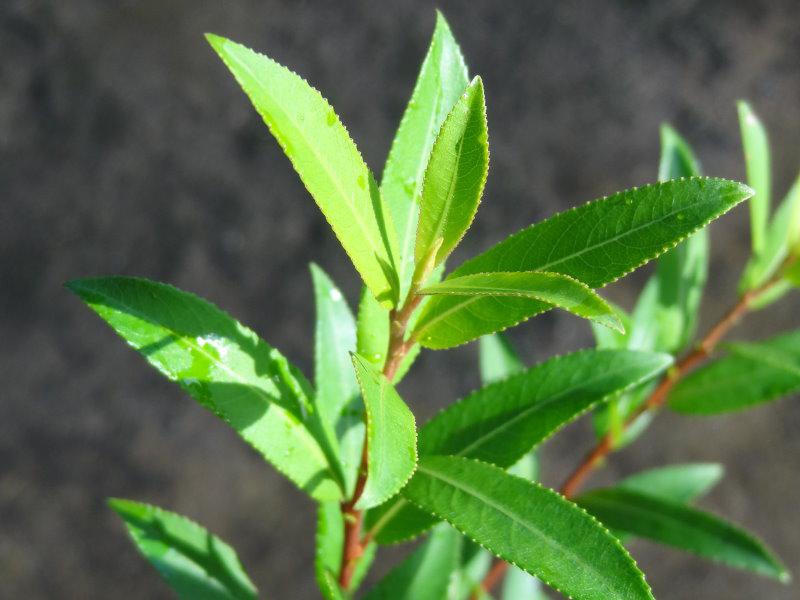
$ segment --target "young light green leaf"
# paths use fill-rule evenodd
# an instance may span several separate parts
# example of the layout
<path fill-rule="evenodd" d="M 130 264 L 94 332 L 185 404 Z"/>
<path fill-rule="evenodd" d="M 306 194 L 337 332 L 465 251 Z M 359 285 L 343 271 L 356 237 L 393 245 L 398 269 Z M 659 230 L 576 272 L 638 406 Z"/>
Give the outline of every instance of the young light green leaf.
<path fill-rule="evenodd" d="M 693 151 L 686 141 L 668 124 L 662 124 L 660 129 L 661 149 L 658 177 L 659 181 L 665 181 L 700 175 L 701 171 L 700 163 Z"/>
<path fill-rule="evenodd" d="M 150 505 L 123 499 L 109 499 L 109 505 L 123 520 L 134 543 L 143 556 L 149 561 L 180 598 L 191 600 L 255 600 L 259 593 L 246 574 L 234 550 L 227 544 L 197 524 L 182 516 Z"/>
<path fill-rule="evenodd" d="M 446 408 L 421 428 L 419 438 L 419 455 L 455 455 L 483 460 L 504 468 L 510 467 L 534 447 L 597 403 L 608 397 L 656 376 L 673 363 L 669 355 L 620 350 L 586 350 L 555 358 L 485 387 Z M 403 498 L 396 498 L 367 514 L 368 529 L 379 543 L 393 543 L 412 538 L 430 527 L 435 521 L 404 502 Z"/>
<path fill-rule="evenodd" d="M 467 68 L 460 50 L 443 15 L 437 11 L 436 25 L 429 49 L 423 63 L 409 103 L 405 111 L 394 139 L 383 173 L 380 190 L 398 233 L 397 269 L 401 287 L 401 299 L 407 294 L 415 264 L 414 252 L 420 206 L 419 201 L 425 171 L 434 141 L 445 118 L 468 85 Z"/>
<path fill-rule="evenodd" d="M 317 514 L 315 569 L 315 575 L 320 591 L 327 600 L 336 600 L 331 588 L 331 579 L 334 583 L 333 592 L 337 591 L 338 585 L 336 581 L 339 575 L 342 559 L 342 552 L 344 533 L 344 522 L 339 502 L 323 502 L 318 505 Z"/>
<path fill-rule="evenodd" d="M 607 532 L 603 526 L 578 507 L 551 490 L 518 477 L 508 475 L 500 468 L 474 460 L 445 456 L 432 456 L 421 459 L 416 475 L 402 491 L 404 497 L 438 518 L 442 518 L 501 558 L 508 561 L 576 600 L 651 599 L 652 595 L 644 577 L 621 544 Z"/>
<path fill-rule="evenodd" d="M 731 353 L 706 365 L 689 374 L 676 385 L 669 397 L 669 406 L 675 411 L 686 414 L 710 415 L 739 410 L 782 397 L 800 389 L 800 330 L 775 337 L 757 344 L 738 344 L 730 347 Z"/>
<path fill-rule="evenodd" d="M 751 256 L 740 283 L 740 293 L 762 286 L 769 278 L 773 276 L 796 244 L 800 230 L 800 175 L 776 211 L 769 225 L 763 251 L 759 254 Z"/>
<path fill-rule="evenodd" d="M 628 347 L 628 341 L 632 327 L 632 321 L 631 316 L 625 310 L 611 302 L 607 300 L 605 301 L 610 305 L 622 324 L 624 332 L 608 328 L 595 322 L 590 322 L 591 327 L 596 343 L 597 349 L 623 349 Z"/>
<path fill-rule="evenodd" d="M 786 582 L 790 579 L 788 572 L 763 544 L 743 530 L 710 514 L 690 507 L 684 504 L 633 491 L 621 489 L 603 489 L 589 492 L 578 499 L 578 504 L 595 516 L 606 525 L 616 530 L 648 539 L 738 568 L 751 571 Z"/>
<path fill-rule="evenodd" d="M 368 467 L 367 481 L 356 505 L 359 510 L 379 505 L 397 493 L 414 473 L 417 460 L 417 438 L 414 416 L 389 382 L 369 361 L 359 355 L 353 354 L 353 363 L 358 381 L 362 391 L 367 414 L 367 433 Z"/>
<path fill-rule="evenodd" d="M 491 599 L 481 588 L 480 583 L 488 572 L 494 559 L 493 555 L 471 539 L 462 536 L 459 565 L 452 574 L 451 583 L 446 600 L 465 600 L 475 593 L 482 600 L 486 598 Z M 447 524 L 442 524 L 441 527 L 451 527 Z"/>
<path fill-rule="evenodd" d="M 713 463 L 696 463 L 672 465 L 650 469 L 632 475 L 618 482 L 614 487 L 634 492 L 639 492 L 674 502 L 685 503 L 693 501 L 704 495 L 720 480 L 724 473 L 724 469 L 721 465 Z"/>
<path fill-rule="evenodd" d="M 364 600 L 441 600 L 446 598 L 452 572 L 457 568 L 461 550 L 461 534 L 448 525 L 442 524 L 433 530 L 427 541 L 388 574 L 365 596 Z"/>
<path fill-rule="evenodd" d="M 485 101 L 482 80 L 476 77 L 455 105 L 445 120 L 432 148 L 423 183 L 419 222 L 415 247 L 415 263 L 418 270 L 432 251 L 436 252 L 431 268 L 440 265 L 457 245 L 472 222 L 482 194 L 488 172 L 489 156 Z"/>
<path fill-rule="evenodd" d="M 760 254 L 764 249 L 766 242 L 767 225 L 770 211 L 771 175 L 770 155 L 768 137 L 764 126 L 748 104 L 740 100 L 737 104 L 748 183 L 755 193 L 750 200 L 751 232 L 751 243 L 754 254 Z"/>
<path fill-rule="evenodd" d="M 529 271 L 521 272 L 498 272 L 480 273 L 447 279 L 442 282 L 422 288 L 419 293 L 425 295 L 443 295 L 473 297 L 491 297 L 502 303 L 501 298 L 528 298 L 537 306 L 546 303 L 624 333 L 622 323 L 608 303 L 590 288 L 574 278 L 556 273 Z M 455 316 L 449 316 L 448 325 L 453 328 L 459 328 L 459 319 Z M 470 317 L 467 315 L 466 326 L 470 327 Z"/>
<path fill-rule="evenodd" d="M 330 444 L 334 448 L 345 482 L 346 496 L 353 493 L 363 444 L 363 428 L 360 410 L 354 410 L 356 418 L 351 419 L 349 414 L 343 414 L 346 408 L 354 407 L 360 409 L 359 397 L 360 393 L 352 368 L 350 353 L 356 350 L 356 327 L 354 319 L 345 299 L 340 291 L 320 267 L 312 263 L 311 268 L 316 308 L 315 346 L 314 351 L 316 393 L 314 400 L 315 409 Z"/>
<path fill-rule="evenodd" d="M 341 500 L 341 478 L 324 435 L 318 428 L 310 401 L 313 391 L 301 373 L 276 350 L 268 345 L 254 333 L 208 302 L 168 285 L 137 278 L 110 277 L 70 281 L 66 286 L 79 296 L 131 346 L 143 355 L 152 366 L 232 427 L 276 468 L 317 500 Z"/>
<path fill-rule="evenodd" d="M 479 365 L 482 384 L 487 385 L 506 378 L 523 370 L 524 366 L 521 360 L 508 339 L 502 334 L 493 334 L 481 337 L 479 347 Z"/>
<path fill-rule="evenodd" d="M 570 276 L 595 289 L 611 282 L 659 255 L 695 231 L 751 195 L 752 191 L 741 183 L 711 178 L 689 178 L 654 184 L 622 192 L 558 214 L 517 233 L 455 270 L 448 279 L 487 272 L 548 271 Z M 507 328 L 552 307 L 545 303 L 534 303 L 526 299 L 452 296 L 432 298 L 419 317 L 414 334 L 423 346 L 436 349 L 451 347 L 471 340 L 483 334 Z M 450 326 L 457 321 L 458 327 Z"/>
<path fill-rule="evenodd" d="M 365 283 L 382 304 L 391 306 L 397 301 L 398 283 L 393 261 L 396 239 L 390 216 L 385 214 L 377 184 L 355 145 L 333 109 L 323 97 L 301 77 L 269 58 L 224 38 L 209 34 L 208 41 L 232 73 L 287 155 L 304 184 L 323 213 Z"/>

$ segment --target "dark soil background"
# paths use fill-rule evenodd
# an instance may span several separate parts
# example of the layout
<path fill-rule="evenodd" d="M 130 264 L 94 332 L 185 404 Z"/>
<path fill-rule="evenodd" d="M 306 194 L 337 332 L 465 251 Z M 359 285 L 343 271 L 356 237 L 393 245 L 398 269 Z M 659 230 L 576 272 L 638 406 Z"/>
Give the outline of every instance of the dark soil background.
<path fill-rule="evenodd" d="M 281 349 L 310 374 L 313 313 L 307 262 L 318 261 L 355 301 L 359 285 L 347 259 L 277 146 L 201 34 L 215 31 L 254 46 L 303 74 L 329 97 L 377 174 L 410 91 L 434 24 L 434 3 L 178 0 L 1 0 L 0 5 L 0 510 L 0 598 L 167 598 L 167 588 L 137 555 L 103 501 L 109 495 L 146 500 L 189 515 L 232 543 L 267 598 L 316 598 L 312 572 L 314 506 L 219 423 L 154 372 L 60 285 L 71 277 L 123 272 L 167 281 L 216 301 Z M 744 178 L 734 100 L 748 97 L 768 124 L 773 146 L 776 196 L 782 196 L 800 166 L 800 8 L 796 2 L 441 2 L 470 65 L 487 83 L 492 167 L 481 211 L 454 264 L 524 225 L 591 198 L 656 179 L 659 122 L 669 120 L 692 141 L 710 175 Z M 703 504 L 757 531 L 800 575 L 800 406 L 795 398 L 725 418 L 690 420 L 665 413 L 640 442 L 614 457 L 596 483 L 649 466 L 684 461 L 721 461 L 729 468 L 725 480 Z M 631 547 L 660 599 L 797 599 L 798 587 L 786 587 L 644 543 Z M 477 385 L 476 348 L 473 344 L 450 353 L 425 353 L 401 391 L 422 418 Z M 730 304 L 748 248 L 747 208 L 742 206 L 712 226 L 713 266 L 702 322 L 707 326 Z M 592 343 L 587 326 L 575 318 L 552 312 L 516 329 L 513 337 L 529 362 Z M 582 421 L 544 448 L 544 479 L 555 486 L 589 446 L 588 427 Z M 734 334 L 755 339 L 800 324 L 800 302 L 793 296 L 767 312 L 752 315 Z M 611 286 L 607 295 L 630 308 L 644 272 Z"/>

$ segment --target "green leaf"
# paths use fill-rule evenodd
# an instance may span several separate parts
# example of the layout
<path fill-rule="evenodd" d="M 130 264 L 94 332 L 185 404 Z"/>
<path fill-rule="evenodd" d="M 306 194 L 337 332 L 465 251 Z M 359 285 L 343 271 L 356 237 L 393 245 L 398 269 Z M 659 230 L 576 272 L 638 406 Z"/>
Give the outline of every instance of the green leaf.
<path fill-rule="evenodd" d="M 425 287 L 419 293 L 425 295 L 443 295 L 471 297 L 509 298 L 516 302 L 518 298 L 528 298 L 536 308 L 545 303 L 561 308 L 578 316 L 586 318 L 618 331 L 624 331 L 621 321 L 607 303 L 589 287 L 577 280 L 557 273 L 539 272 L 488 272 L 447 279 L 443 282 Z M 461 330 L 471 327 L 473 322 L 469 314 L 461 313 L 457 315 L 445 316 L 450 327 Z M 463 317 L 463 329 L 460 326 L 462 320 L 458 317 Z M 434 314 L 430 319 L 437 318 Z"/>
<path fill-rule="evenodd" d="M 325 600 L 348 600 L 348 598 L 342 590 L 333 574 L 329 571 L 324 571 L 321 575 L 319 582 L 321 594 Z"/>
<path fill-rule="evenodd" d="M 754 254 L 760 254 L 766 243 L 766 232 L 770 209 L 771 175 L 769 143 L 766 131 L 760 120 L 746 102 L 740 100 L 737 104 L 748 183 L 755 192 L 750 201 L 751 233 L 751 241 Z"/>
<path fill-rule="evenodd" d="M 608 328 L 596 322 L 590 322 L 591 327 L 596 343 L 597 349 L 623 349 L 628 347 L 628 341 L 632 327 L 631 315 L 620 307 L 607 300 L 606 301 L 612 308 L 622 324 L 624 332 Z"/>
<path fill-rule="evenodd" d="M 608 526 L 623 532 L 645 538 L 738 568 L 751 571 L 786 582 L 790 579 L 789 574 L 776 558 L 757 540 L 749 534 L 709 513 L 703 512 L 680 503 L 624 489 L 602 489 L 586 493 L 577 502 Z"/>
<path fill-rule="evenodd" d="M 364 600 L 441 600 L 447 597 L 447 592 L 453 570 L 457 568 L 461 546 L 461 535 L 449 525 L 443 524 L 433 530 L 427 541 L 390 572 L 365 596 Z"/>
<path fill-rule="evenodd" d="M 502 334 L 485 335 L 480 339 L 479 350 L 479 360 L 481 380 L 483 384 L 487 385 L 506 378 L 523 370 L 524 365 L 508 339 Z"/>
<path fill-rule="evenodd" d="M 684 139 L 668 124 L 662 124 L 660 129 L 661 145 L 661 152 L 658 177 L 659 181 L 665 181 L 700 175 L 701 171 L 700 164 L 693 151 Z"/>
<path fill-rule="evenodd" d="M 336 600 L 331 588 L 331 579 L 334 584 L 334 592 L 339 591 L 337 581 L 341 567 L 344 530 L 344 523 L 339 502 L 324 502 L 319 504 L 317 514 L 315 569 L 315 575 L 320 591 L 327 600 Z"/>
<path fill-rule="evenodd" d="M 548 271 L 570 276 L 594 288 L 610 283 L 666 251 L 687 236 L 750 196 L 751 190 L 742 184 L 714 178 L 690 178 L 654 184 L 618 193 L 564 212 L 521 231 L 496 245 L 486 252 L 466 262 L 452 273 L 448 279 L 485 272 Z M 545 303 L 536 304 L 527 299 L 470 297 L 434 297 L 422 311 L 414 333 L 423 346 L 436 349 L 451 347 L 471 340 L 482 334 L 507 328 L 551 307 Z"/>
<path fill-rule="evenodd" d="M 208 302 L 171 286 L 138 278 L 110 277 L 70 281 L 65 285 L 79 296 L 131 346 L 143 355 L 152 366 L 232 427 L 276 468 L 317 500 L 340 500 L 342 496 L 339 476 L 324 437 L 316 425 L 310 401 L 313 391 L 303 376 L 286 358 L 251 331 Z"/>
<path fill-rule="evenodd" d="M 672 363 L 670 355 L 646 353 L 624 350 L 587 350 L 554 358 L 477 391 L 443 410 L 420 429 L 419 450 L 421 456 L 444 454 L 480 459 L 504 468 L 510 467 L 534 447 L 597 403 L 610 396 L 658 375 Z M 398 498 L 367 514 L 368 527 L 379 543 L 392 543 L 412 538 L 431 526 L 435 521 Z"/>
<path fill-rule="evenodd" d="M 460 50 L 443 15 L 437 11 L 436 27 L 409 103 L 405 111 L 394 139 L 383 173 L 380 190 L 398 233 L 398 245 L 397 266 L 401 287 L 400 297 L 404 298 L 408 290 L 414 269 L 414 253 L 420 207 L 419 202 L 425 171 L 435 138 L 452 107 L 463 93 L 468 84 L 467 68 Z"/>
<path fill-rule="evenodd" d="M 797 244 L 797 237 L 800 232 L 800 175 L 776 211 L 769 226 L 763 251 L 759 254 L 751 256 L 740 283 L 740 293 L 762 286 L 769 278 L 773 276 L 789 254 L 790 250 Z"/>
<path fill-rule="evenodd" d="M 494 557 L 474 541 L 462 536 L 461 539 L 462 543 L 459 564 L 458 568 L 452 573 L 451 585 L 448 591 L 447 600 L 466 600 L 473 593 L 484 593 L 478 598 L 491 598 L 480 589 L 480 583 L 488 572 Z M 450 527 L 446 523 L 441 527 Z"/>
<path fill-rule="evenodd" d="M 642 574 L 621 544 L 606 531 L 601 524 L 558 494 L 537 484 L 507 474 L 499 468 L 485 463 L 457 457 L 438 456 L 421 459 L 416 475 L 402 491 L 404 497 L 437 517 L 445 520 L 501 558 L 517 566 L 568 596 L 581 600 L 600 600 L 653 598 Z"/>
<path fill-rule="evenodd" d="M 430 268 L 440 265 L 457 245 L 472 222 L 482 195 L 488 172 L 489 156 L 485 101 L 482 80 L 477 76 L 456 103 L 444 122 L 431 151 L 430 159 L 425 172 L 415 250 L 415 262 L 418 273 L 432 251 L 436 252 Z"/>
<path fill-rule="evenodd" d="M 683 503 L 690 502 L 704 495 L 720 480 L 724 473 L 724 469 L 721 465 L 713 463 L 696 463 L 672 465 L 651 469 L 634 474 L 620 481 L 613 487 L 634 492 L 639 492 L 674 502 Z"/>
<path fill-rule="evenodd" d="M 359 355 L 353 354 L 353 363 L 358 381 L 361 388 L 366 408 L 367 416 L 368 471 L 366 484 L 355 508 L 364 509 L 379 505 L 397 493 L 414 473 L 417 460 L 417 439 L 414 416 L 389 382 L 371 363 Z"/>
<path fill-rule="evenodd" d="M 313 402 L 331 446 L 335 448 L 345 482 L 346 496 L 350 496 L 353 492 L 362 450 L 364 432 L 359 388 L 352 369 L 350 355 L 356 348 L 356 327 L 354 319 L 345 299 L 340 291 L 320 267 L 312 263 L 311 268 L 316 307 L 315 347 L 314 351 L 316 394 Z"/>
<path fill-rule="evenodd" d="M 162 577 L 181 598 L 195 600 L 233 600 L 254 599 L 258 597 L 258 592 L 246 574 L 234 550 L 227 544 L 197 524 L 182 516 L 157 507 L 129 500 L 112 498 L 108 501 L 110 506 L 123 520 L 133 541 L 140 552 L 156 569 Z"/>
<path fill-rule="evenodd" d="M 377 184 L 355 145 L 333 109 L 323 97 L 301 77 L 267 57 L 219 36 L 208 34 L 207 39 L 245 92 L 292 163 L 299 176 L 321 210 L 362 278 L 375 297 L 390 307 L 397 301 L 398 285 L 393 264 L 393 248 L 396 244 L 390 218 L 385 214 Z"/>
<path fill-rule="evenodd" d="M 738 344 L 730 347 L 733 352 L 698 369 L 681 380 L 669 395 L 669 407 L 684 414 L 710 415 L 745 409 L 787 395 L 800 389 L 800 330 L 775 337 L 757 344 Z"/>

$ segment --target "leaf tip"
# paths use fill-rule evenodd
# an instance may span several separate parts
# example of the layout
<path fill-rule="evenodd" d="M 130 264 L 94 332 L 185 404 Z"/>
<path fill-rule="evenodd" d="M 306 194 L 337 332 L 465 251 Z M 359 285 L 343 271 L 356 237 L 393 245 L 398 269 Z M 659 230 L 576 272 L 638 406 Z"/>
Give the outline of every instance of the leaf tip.
<path fill-rule="evenodd" d="M 222 54 L 225 45 L 228 41 L 227 39 L 214 33 L 206 32 L 204 36 L 210 45 L 218 54 Z"/>

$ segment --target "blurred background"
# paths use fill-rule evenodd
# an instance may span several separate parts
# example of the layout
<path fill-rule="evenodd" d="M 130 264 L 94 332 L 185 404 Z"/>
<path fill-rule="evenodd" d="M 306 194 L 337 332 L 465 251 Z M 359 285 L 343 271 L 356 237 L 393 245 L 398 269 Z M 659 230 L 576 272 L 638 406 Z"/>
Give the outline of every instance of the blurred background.
<path fill-rule="evenodd" d="M 109 495 L 145 500 L 189 515 L 233 544 L 265 596 L 300 600 L 317 597 L 312 573 L 314 506 L 223 425 L 160 377 L 61 286 L 70 277 L 118 273 L 151 277 L 197 292 L 247 323 L 311 375 L 313 308 L 307 262 L 318 261 L 356 302 L 359 284 L 349 262 L 280 150 L 201 34 L 209 30 L 256 47 L 305 76 L 328 97 L 378 175 L 433 30 L 435 3 L 178 0 L 3 0 L 0 4 L 0 507 L 0 596 L 10 598 L 169 598 L 167 588 L 137 554 L 103 501 Z M 734 100 L 748 98 L 770 128 L 776 200 L 783 196 L 800 165 L 800 8 L 795 0 L 760 2 L 473 2 L 440 2 L 473 72 L 483 76 L 487 91 L 492 163 L 483 205 L 453 264 L 524 226 L 567 207 L 657 178 L 659 122 L 669 121 L 692 142 L 708 174 L 744 179 Z M 592 483 L 601 483 L 645 467 L 683 461 L 718 461 L 727 465 L 727 477 L 703 504 L 758 532 L 800 576 L 800 407 L 796 398 L 722 418 L 690 420 L 665 413 L 639 442 L 613 458 Z M 641 542 L 631 548 L 661 598 L 796 599 L 799 591 Z M 424 353 L 400 391 L 422 419 L 478 385 L 475 344 L 448 353 Z M 731 302 L 750 242 L 744 205 L 712 225 L 713 261 L 701 328 L 713 322 Z M 586 323 L 554 311 L 515 329 L 511 336 L 528 363 L 593 343 Z M 590 446 L 589 427 L 584 420 L 543 446 L 543 480 L 555 486 Z M 734 336 L 754 339 L 800 325 L 798 295 L 750 316 Z M 647 270 L 607 288 L 606 295 L 630 309 Z M 378 574 L 401 554 L 389 553 Z"/>

